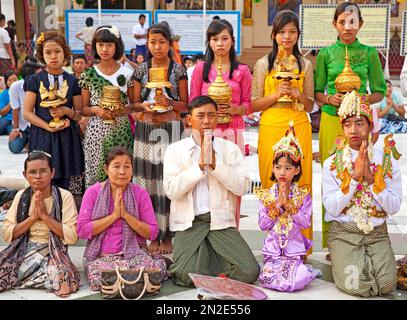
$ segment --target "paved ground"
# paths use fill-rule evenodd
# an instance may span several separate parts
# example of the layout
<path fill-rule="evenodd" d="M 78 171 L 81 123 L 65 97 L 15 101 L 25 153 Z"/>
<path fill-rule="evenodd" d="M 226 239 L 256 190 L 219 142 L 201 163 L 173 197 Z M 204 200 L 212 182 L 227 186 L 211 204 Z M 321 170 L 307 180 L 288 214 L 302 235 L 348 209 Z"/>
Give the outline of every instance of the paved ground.
<path fill-rule="evenodd" d="M 309 257 L 307 262 L 323 274 L 316 279 L 303 291 L 294 293 L 284 293 L 263 289 L 271 299 L 334 299 L 339 300 L 348 299 L 353 300 L 358 298 L 341 293 L 335 286 L 333 282 L 330 263 L 325 260 L 326 250 L 321 248 L 321 169 L 320 164 L 313 162 L 313 170 L 314 252 Z M 243 197 L 242 206 L 241 232 L 253 251 L 259 262 L 262 262 L 261 248 L 265 234 L 258 229 L 256 208 L 259 203 L 251 193 Z M 388 220 L 389 231 L 393 248 L 397 258 L 404 256 L 407 252 L 407 191 L 406 187 L 400 212 Z M 6 147 L 7 137 L 0 135 L 0 181 L 4 181 L 22 177 L 23 164 L 26 154 L 12 155 Z M 71 295 L 68 299 L 101 299 L 100 294 L 91 292 L 83 275 L 82 258 L 84 250 L 84 241 L 69 248 L 70 255 L 76 265 L 80 268 L 82 275 L 82 287 L 76 294 Z M 0 300 L 55 300 L 59 299 L 54 294 L 45 292 L 41 290 L 13 290 L 0 294 Z M 196 289 L 188 289 L 175 286 L 170 280 L 163 284 L 160 294 L 153 299 L 165 299 L 183 300 L 196 299 L 197 293 Z M 407 175 L 407 141 L 407 135 L 397 135 L 396 139 L 399 151 L 404 155 L 399 161 L 405 186 Z M 257 155 L 255 154 L 246 158 L 249 167 L 252 181 L 258 181 Z M 391 295 L 376 299 L 400 299 L 407 300 L 407 292 L 395 290 Z M 251 131 L 246 134 L 246 141 L 256 148 L 257 145 L 257 131 Z M 316 134 L 313 139 L 314 152 L 319 148 Z M 0 249 L 4 248 L 4 243 L 0 238 Z M 383 136 L 381 136 L 378 145 L 383 145 Z"/>

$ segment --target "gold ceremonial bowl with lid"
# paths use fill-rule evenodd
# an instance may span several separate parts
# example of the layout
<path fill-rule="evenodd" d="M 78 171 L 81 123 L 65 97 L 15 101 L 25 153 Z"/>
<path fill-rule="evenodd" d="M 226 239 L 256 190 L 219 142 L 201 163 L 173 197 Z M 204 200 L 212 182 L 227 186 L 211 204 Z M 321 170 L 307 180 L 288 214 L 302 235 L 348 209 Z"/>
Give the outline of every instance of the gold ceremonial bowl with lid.
<path fill-rule="evenodd" d="M 156 88 L 155 89 L 156 93 L 156 97 L 158 95 L 162 95 L 163 93 L 164 88 L 171 88 L 171 84 L 168 80 L 167 77 L 168 71 L 166 67 L 158 67 L 156 68 L 150 68 L 149 71 L 149 80 L 145 86 L 146 87 L 150 89 Z M 168 110 L 168 107 L 164 106 L 156 105 L 156 103 L 152 109 L 156 111 L 164 111 Z"/>
<path fill-rule="evenodd" d="M 99 104 L 101 108 L 106 109 L 112 111 L 119 111 L 123 109 L 123 103 L 121 99 L 121 92 L 119 87 L 111 85 L 106 85 L 103 89 L 102 97 L 100 98 L 100 102 Z M 115 123 L 115 120 L 104 120 L 105 123 Z"/>
<path fill-rule="evenodd" d="M 343 70 L 337 77 L 335 81 L 335 87 L 338 93 L 345 93 L 350 92 L 354 90 L 358 91 L 360 89 L 361 85 L 361 81 L 358 75 L 352 70 L 350 65 L 349 60 L 347 49 L 347 47 L 346 46 L 345 61 L 345 65 Z"/>
<path fill-rule="evenodd" d="M 221 72 L 221 62 L 218 63 L 217 70 L 217 76 L 215 80 L 208 88 L 208 96 L 212 98 L 217 104 L 227 104 L 231 101 L 232 97 L 232 88 L 223 80 Z M 218 113 L 218 124 L 228 123 L 232 122 L 231 121 L 231 115 L 228 113 Z"/>

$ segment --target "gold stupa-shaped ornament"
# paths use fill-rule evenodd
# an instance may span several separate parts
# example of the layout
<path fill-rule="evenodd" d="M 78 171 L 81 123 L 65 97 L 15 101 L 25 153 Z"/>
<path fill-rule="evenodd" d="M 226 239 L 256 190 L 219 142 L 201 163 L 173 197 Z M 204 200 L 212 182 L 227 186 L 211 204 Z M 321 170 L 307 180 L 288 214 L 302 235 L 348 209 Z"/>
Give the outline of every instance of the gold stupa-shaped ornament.
<path fill-rule="evenodd" d="M 222 65 L 220 59 L 217 68 L 217 76 L 214 82 L 209 86 L 208 91 L 208 96 L 212 98 L 217 104 L 229 104 L 232 98 L 232 88 L 223 80 L 222 75 Z M 218 123 L 222 124 L 223 123 L 231 123 L 231 117 L 230 113 L 218 113 Z"/>
<path fill-rule="evenodd" d="M 338 93 L 343 93 L 343 94 L 354 90 L 358 91 L 360 89 L 361 85 L 361 81 L 359 77 L 351 68 L 349 61 L 348 52 L 346 46 L 345 57 L 345 65 L 343 70 L 337 77 L 335 81 L 335 87 Z"/>

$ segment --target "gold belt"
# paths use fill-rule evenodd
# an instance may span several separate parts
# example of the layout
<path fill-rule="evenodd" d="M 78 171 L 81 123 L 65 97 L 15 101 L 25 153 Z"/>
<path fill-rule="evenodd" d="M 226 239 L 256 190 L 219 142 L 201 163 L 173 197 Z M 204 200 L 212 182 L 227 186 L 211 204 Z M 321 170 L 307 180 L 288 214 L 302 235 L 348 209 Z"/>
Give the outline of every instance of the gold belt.
<path fill-rule="evenodd" d="M 387 213 L 384 211 L 379 211 L 375 208 L 377 207 L 373 207 L 371 212 L 369 212 L 368 216 L 371 217 L 379 218 L 383 218 L 387 217 Z M 347 209 L 346 207 L 342 212 L 342 214 L 346 215 Z"/>

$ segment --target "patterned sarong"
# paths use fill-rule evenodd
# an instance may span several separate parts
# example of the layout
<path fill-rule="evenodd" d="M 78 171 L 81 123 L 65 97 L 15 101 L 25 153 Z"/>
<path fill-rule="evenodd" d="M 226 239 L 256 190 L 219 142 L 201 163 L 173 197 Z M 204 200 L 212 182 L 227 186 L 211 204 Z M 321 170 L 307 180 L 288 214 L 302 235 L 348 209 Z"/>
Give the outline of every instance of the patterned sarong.
<path fill-rule="evenodd" d="M 366 235 L 358 228 L 355 223 L 341 223 L 333 221 L 330 228 L 328 242 L 328 246 L 331 257 L 333 278 L 337 287 L 341 290 L 348 294 L 366 297 L 388 294 L 396 288 L 397 278 L 395 257 L 393 252 L 388 234 L 386 223 L 374 228 L 372 232 Z"/>
<path fill-rule="evenodd" d="M 163 161 L 165 152 L 168 145 L 181 139 L 184 128 L 181 121 L 173 121 L 157 125 L 140 121 L 137 121 L 135 131 L 134 152 L 133 150 L 134 159 L 133 163 L 134 177 L 133 181 L 140 186 L 148 191 L 153 205 L 160 231 L 157 240 L 163 240 L 169 237 L 169 226 L 170 200 L 166 197 L 163 187 Z"/>
<path fill-rule="evenodd" d="M 210 230 L 210 212 L 196 217 L 191 228 L 184 231 L 176 231 L 174 239 L 174 261 L 169 271 L 173 280 L 177 285 L 184 286 L 193 286 L 193 283 L 188 274 L 191 273 L 213 276 L 217 276 L 221 273 L 232 279 L 247 283 L 252 283 L 256 281 L 260 271 L 260 267 L 248 245 L 237 230 L 234 228 L 229 228 L 221 230 Z"/>
<path fill-rule="evenodd" d="M 49 256 L 49 252 L 48 243 L 42 244 L 35 243 L 29 241 L 27 247 L 27 253 L 24 258 L 18 270 L 18 278 L 20 282 L 18 288 L 35 288 L 50 289 L 52 288 L 47 271 L 47 268 Z"/>

